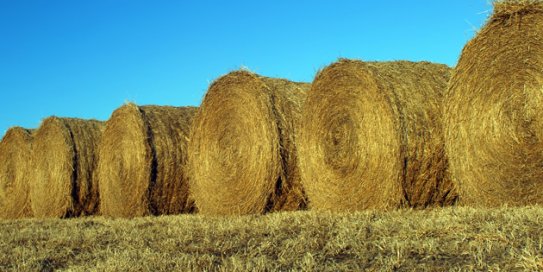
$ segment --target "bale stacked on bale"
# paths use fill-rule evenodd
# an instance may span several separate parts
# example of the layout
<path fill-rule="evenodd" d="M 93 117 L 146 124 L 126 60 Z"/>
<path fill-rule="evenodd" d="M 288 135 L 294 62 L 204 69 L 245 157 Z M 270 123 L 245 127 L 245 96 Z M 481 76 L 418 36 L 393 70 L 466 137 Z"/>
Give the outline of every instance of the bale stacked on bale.
<path fill-rule="evenodd" d="M 30 191 L 32 211 L 36 217 L 52 217 L 61 218 L 95 214 L 99 203 L 98 186 L 94 173 L 96 166 L 96 151 L 104 123 L 98 121 L 67 118 L 49 117 L 43 121 L 40 128 L 36 131 L 32 147 L 32 166 L 33 171 L 31 179 Z"/>
<path fill-rule="evenodd" d="M 29 184 L 28 173 L 33 171 L 30 165 L 31 153 L 31 146 L 32 134 L 31 130 L 26 129 L 19 127 L 13 127 L 8 130 L 0 143 L 0 218 L 11 219 L 15 219 L 32 216 L 29 193 Z"/>
<path fill-rule="evenodd" d="M 107 123 L 99 149 L 99 159 L 98 176 L 100 181 L 101 211 L 103 215 L 118 217 L 130 217 L 151 215 L 174 214 L 189 212 L 193 210 L 193 202 L 189 200 L 187 176 L 185 168 L 187 156 L 187 145 L 190 128 L 196 107 L 142 106 L 127 104 L 116 110 Z"/>
<path fill-rule="evenodd" d="M 303 184 L 313 209 L 336 211 L 354 211 L 366 209 L 387 209 L 405 206 L 419 208 L 435 205 L 445 205 L 453 203 L 456 197 L 452 183 L 445 176 L 447 161 L 444 153 L 442 124 L 440 119 L 443 95 L 451 72 L 447 66 L 424 62 L 416 63 L 406 61 L 374 63 L 343 59 L 327 67 L 317 75 L 308 96 L 302 117 L 302 126 L 298 145 Z"/>
<path fill-rule="evenodd" d="M 292 82 L 282 79 L 273 79 L 264 77 L 245 71 L 234 71 L 215 81 L 210 87 L 195 118 L 189 149 L 190 187 L 199 211 L 204 214 L 221 215 L 256 214 L 281 210 L 296 210 L 304 207 L 305 199 L 299 176 L 298 157 L 295 142 L 302 107 L 309 84 Z"/>
<path fill-rule="evenodd" d="M 450 83 L 446 98 L 446 107 L 444 113 L 446 136 L 446 147 L 450 160 L 450 172 L 454 181 L 458 183 L 460 194 L 460 202 L 466 205 L 485 206 L 543 204 L 543 14 L 543 1 L 501 1 L 495 3 L 494 12 L 478 35 L 466 45 Z"/>

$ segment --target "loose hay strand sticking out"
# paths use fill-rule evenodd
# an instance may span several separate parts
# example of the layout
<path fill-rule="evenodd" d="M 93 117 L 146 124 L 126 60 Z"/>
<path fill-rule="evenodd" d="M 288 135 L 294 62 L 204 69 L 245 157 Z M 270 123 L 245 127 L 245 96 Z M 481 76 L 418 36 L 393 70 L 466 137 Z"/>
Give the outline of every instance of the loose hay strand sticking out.
<path fill-rule="evenodd" d="M 17 219 L 32 216 L 29 193 L 29 184 L 28 173 L 32 171 L 30 164 L 31 152 L 32 131 L 19 127 L 13 127 L 8 130 L 0 143 L 0 218 L 9 219 Z"/>
<path fill-rule="evenodd" d="M 446 97 L 446 107 L 444 112 L 446 148 L 450 161 L 450 173 L 460 190 L 460 202 L 465 205 L 480 206 L 543 204 L 543 123 L 543 1 L 501 1 L 496 3 L 494 13 L 477 36 L 466 45 L 450 82 Z"/>
<path fill-rule="evenodd" d="M 100 157 L 98 174 L 100 182 L 101 204 L 101 212 L 105 215 L 119 217 L 129 217 L 153 215 L 186 213 L 193 211 L 193 203 L 188 196 L 188 184 L 186 171 L 187 145 L 192 119 L 196 111 L 196 107 L 142 106 L 127 104 L 116 110 L 107 122 L 99 150 Z"/>
<path fill-rule="evenodd" d="M 308 196 L 311 208 L 319 210 L 344 211 L 354 211 L 368 209 L 388 209 L 402 206 L 419 207 L 454 203 L 455 195 L 449 179 L 445 178 L 446 159 L 444 155 L 442 128 L 440 119 L 442 98 L 451 70 L 446 66 L 423 62 L 415 63 L 404 61 L 395 62 L 371 63 L 349 60 L 341 60 L 326 68 L 318 74 L 309 93 L 304 109 L 298 147 L 303 184 Z"/>
<path fill-rule="evenodd" d="M 31 204 L 33 212 L 36 217 L 53 217 L 60 218 L 95 214 L 99 203 L 98 185 L 94 175 L 96 164 L 96 148 L 101 135 L 103 123 L 95 120 L 85 120 L 70 118 L 49 117 L 43 121 L 41 126 L 36 132 L 32 147 L 32 163 L 33 171 L 30 185 Z"/>
<path fill-rule="evenodd" d="M 295 137 L 299 126 L 301 110 L 309 84 L 292 82 L 282 79 L 273 79 L 264 77 L 245 71 L 234 71 L 215 81 L 210 87 L 198 112 L 194 122 L 189 150 L 190 187 L 200 213 L 216 215 L 260 214 L 266 212 L 284 210 L 296 210 L 304 207 L 305 199 L 300 180 Z"/>

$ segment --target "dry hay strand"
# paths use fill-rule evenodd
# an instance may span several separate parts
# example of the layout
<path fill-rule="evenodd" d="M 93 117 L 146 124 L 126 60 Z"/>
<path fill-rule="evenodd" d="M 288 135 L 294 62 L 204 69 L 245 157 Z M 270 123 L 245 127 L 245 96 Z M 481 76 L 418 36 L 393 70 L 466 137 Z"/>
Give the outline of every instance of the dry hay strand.
<path fill-rule="evenodd" d="M 443 94 L 450 76 L 450 70 L 447 66 L 423 62 L 417 63 L 404 61 L 392 62 L 367 62 L 342 59 L 319 72 L 308 95 L 302 116 L 302 126 L 298 143 L 302 181 L 309 200 L 310 208 L 317 210 L 342 211 L 355 211 L 367 209 L 389 209 L 401 207 L 421 208 L 431 206 L 453 204 L 456 198 L 454 187 L 445 174 L 447 162 L 444 152 L 441 115 Z"/>
<path fill-rule="evenodd" d="M 291 82 L 287 80 L 267 78 L 245 71 L 234 71 L 216 80 L 210 87 L 195 118 L 189 149 L 190 188 L 199 211 L 204 214 L 217 215 L 261 214 L 266 212 L 296 210 L 305 208 L 305 194 L 300 182 L 297 151 L 295 140 L 305 95 L 311 84 Z"/>
<path fill-rule="evenodd" d="M 103 127 L 103 123 L 95 120 L 85 120 L 73 118 L 61 118 L 52 116 L 44 120 L 35 134 L 32 149 L 32 163 L 33 171 L 30 186 L 31 205 L 34 215 L 41 218 L 46 217 L 62 218 L 96 214 L 99 202 L 98 185 L 94 175 L 97 160 L 96 151 Z"/>
<path fill-rule="evenodd" d="M 31 152 L 32 131 L 19 127 L 13 127 L 8 130 L 0 143 L 0 218 L 9 219 L 15 219 L 33 216 L 30 204 L 29 189 L 29 184 L 28 173 L 32 171 L 30 164 Z"/>
<path fill-rule="evenodd" d="M 543 119 L 543 1 L 502 1 L 495 4 L 495 11 L 478 35 L 466 45 L 451 80 L 446 96 L 446 105 L 444 113 L 446 147 L 450 161 L 450 174 L 460 190 L 460 201 L 463 205 L 482 206 L 521 205 L 543 203 Z"/>
<path fill-rule="evenodd" d="M 134 104 L 126 104 L 115 111 L 107 122 L 99 150 L 99 159 L 98 175 L 100 183 L 101 209 L 102 215 L 117 217 L 131 217 L 155 215 L 187 213 L 193 211 L 193 202 L 189 197 L 187 176 L 185 168 L 187 157 L 187 143 L 193 117 L 196 111 L 196 107 L 144 106 L 138 106 Z"/>

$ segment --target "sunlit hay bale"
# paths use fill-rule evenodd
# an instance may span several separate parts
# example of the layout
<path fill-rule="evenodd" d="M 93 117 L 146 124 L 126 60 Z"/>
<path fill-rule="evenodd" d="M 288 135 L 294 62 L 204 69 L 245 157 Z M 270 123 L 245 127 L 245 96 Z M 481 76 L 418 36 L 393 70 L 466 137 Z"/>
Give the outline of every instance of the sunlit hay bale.
<path fill-rule="evenodd" d="M 103 123 L 98 121 L 67 118 L 49 117 L 42 122 L 40 128 L 36 131 L 32 147 L 32 171 L 30 181 L 30 191 L 32 211 L 36 217 L 51 217 L 62 218 L 96 214 L 99 202 L 98 187 L 94 174 L 96 166 L 96 151 L 103 127 Z"/>
<path fill-rule="evenodd" d="M 494 4 L 494 12 L 478 35 L 466 45 L 453 75 L 446 95 L 444 116 L 446 147 L 450 160 L 450 174 L 459 187 L 461 204 L 473 206 L 486 206 L 543 204 L 543 20 L 543 1 L 501 1 Z"/>
<path fill-rule="evenodd" d="M 292 82 L 282 79 L 267 78 L 245 71 L 234 71 L 220 78 L 211 85 L 195 118 L 189 149 L 190 188 L 200 213 L 218 215 L 258 214 L 274 211 L 298 210 L 305 207 L 305 195 L 300 183 L 299 169 L 297 165 L 298 160 L 295 139 L 302 107 L 309 84 Z"/>
<path fill-rule="evenodd" d="M 392 62 L 367 62 L 343 59 L 327 67 L 318 74 L 309 92 L 302 116 L 302 125 L 298 144 L 303 186 L 306 190 L 311 208 L 317 210 L 344 211 L 355 211 L 367 209 L 388 209 L 400 207 L 412 207 L 419 208 L 452 204 L 457 199 L 451 183 L 445 175 L 447 161 L 444 152 L 441 117 L 442 99 L 451 71 L 447 66 L 425 62 L 416 63 L 404 61 Z"/>
<path fill-rule="evenodd" d="M 15 219 L 33 216 L 30 204 L 29 189 L 29 182 L 28 175 L 32 170 L 30 165 L 31 151 L 32 131 L 19 127 L 13 127 L 8 130 L 0 143 L 0 218 L 9 219 Z"/>
<path fill-rule="evenodd" d="M 139 106 L 132 104 L 126 104 L 115 111 L 107 122 L 99 150 L 99 160 L 98 175 L 100 184 L 101 206 L 102 215 L 117 217 L 134 217 L 138 216 L 189 213 L 193 210 L 193 202 L 189 200 L 187 176 L 185 168 L 187 157 L 187 143 L 192 119 L 196 111 L 196 107 L 144 106 Z"/>

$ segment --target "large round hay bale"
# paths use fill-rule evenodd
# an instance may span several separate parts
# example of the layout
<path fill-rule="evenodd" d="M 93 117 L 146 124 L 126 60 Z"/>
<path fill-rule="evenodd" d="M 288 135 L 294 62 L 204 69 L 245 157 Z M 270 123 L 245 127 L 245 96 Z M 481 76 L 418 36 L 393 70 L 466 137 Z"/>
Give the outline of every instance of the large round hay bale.
<path fill-rule="evenodd" d="M 302 209 L 305 204 L 304 192 L 301 188 L 295 139 L 302 105 L 305 99 L 305 93 L 309 88 L 309 84 L 292 82 L 282 79 L 267 78 L 245 71 L 234 71 L 216 80 L 210 87 L 195 118 L 189 148 L 190 188 L 200 213 L 214 215 L 259 214 L 272 211 Z"/>
<path fill-rule="evenodd" d="M 407 206 L 419 208 L 435 205 L 445 205 L 454 202 L 455 196 L 451 182 L 445 177 L 446 161 L 444 151 L 441 119 L 442 99 L 450 74 L 450 67 L 426 62 L 415 63 L 406 61 L 374 63 L 343 59 L 329 66 L 320 72 L 313 83 L 304 108 L 298 147 L 303 184 L 308 196 L 310 207 L 317 210 L 344 211 L 354 211 L 368 209 L 387 209 Z"/>
<path fill-rule="evenodd" d="M 29 184 L 28 173 L 33 171 L 30 165 L 32 133 L 30 130 L 19 127 L 13 127 L 8 130 L 0 143 L 0 218 L 9 219 L 14 219 L 32 216 L 29 193 Z"/>
<path fill-rule="evenodd" d="M 537 204 L 543 204 L 543 1 L 500 1 L 495 4 L 494 12 L 478 35 L 466 45 L 451 80 L 446 97 L 446 109 L 444 113 L 446 136 L 446 147 L 450 160 L 450 172 L 453 179 L 458 184 L 460 192 L 460 203 L 476 206 L 488 206 Z"/>
<path fill-rule="evenodd" d="M 193 208 L 193 202 L 189 201 L 187 176 L 185 170 L 187 155 L 187 143 L 192 119 L 196 111 L 196 107 L 144 106 L 139 106 L 132 104 L 126 104 L 115 111 L 107 122 L 99 149 L 99 158 L 98 177 L 100 182 L 101 210 L 103 215 L 118 217 L 131 217 L 151 215 L 174 214 L 190 212 Z"/>
<path fill-rule="evenodd" d="M 95 214 L 99 203 L 98 186 L 94 173 L 96 166 L 96 151 L 104 123 L 98 121 L 67 118 L 49 117 L 43 121 L 40 127 L 35 133 L 32 149 L 32 162 L 33 172 L 31 176 L 30 191 L 32 211 L 36 217 L 52 217 L 61 218 Z"/>

